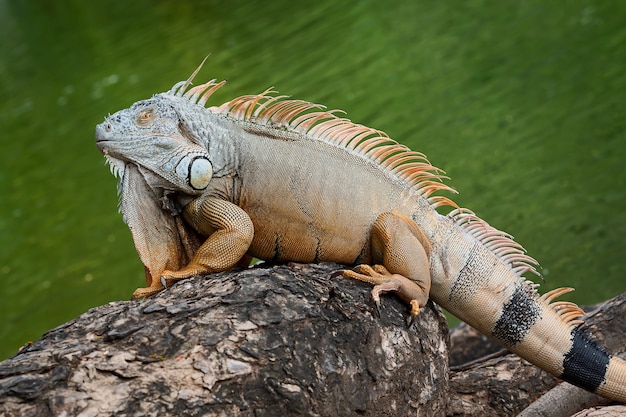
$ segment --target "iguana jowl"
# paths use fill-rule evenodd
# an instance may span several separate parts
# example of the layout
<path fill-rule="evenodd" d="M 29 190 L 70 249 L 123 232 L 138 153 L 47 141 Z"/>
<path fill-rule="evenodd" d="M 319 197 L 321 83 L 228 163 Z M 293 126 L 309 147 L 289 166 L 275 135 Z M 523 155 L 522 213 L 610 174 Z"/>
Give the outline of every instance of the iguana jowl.
<path fill-rule="evenodd" d="M 424 155 L 402 146 L 380 131 L 356 124 L 314 104 L 275 95 L 269 89 L 258 95 L 242 96 L 216 107 L 205 107 L 208 97 L 225 83 L 214 81 L 191 88 L 197 70 L 187 81 L 176 84 L 171 90 L 139 102 L 106 118 L 96 129 L 96 143 L 119 178 L 120 207 L 146 270 L 147 287 L 135 290 L 134 297 L 150 296 L 177 280 L 227 269 L 256 257 L 264 260 L 308 262 L 330 261 L 359 266 L 341 274 L 375 284 L 372 294 L 377 303 L 381 292 L 393 291 L 411 305 L 411 314 L 417 314 L 430 296 L 438 304 L 522 357 L 558 377 L 607 397 L 626 403 L 626 363 L 598 346 L 580 326 L 582 312 L 574 303 L 552 301 L 572 289 L 563 287 L 539 296 L 536 285 L 522 277 L 525 272 L 536 273 L 536 263 L 511 236 L 492 227 L 466 209 L 460 209 L 449 199 L 432 193 L 451 189 L 441 182 L 443 172 L 429 164 Z M 448 215 L 440 215 L 435 209 L 441 206 L 455 207 Z"/>

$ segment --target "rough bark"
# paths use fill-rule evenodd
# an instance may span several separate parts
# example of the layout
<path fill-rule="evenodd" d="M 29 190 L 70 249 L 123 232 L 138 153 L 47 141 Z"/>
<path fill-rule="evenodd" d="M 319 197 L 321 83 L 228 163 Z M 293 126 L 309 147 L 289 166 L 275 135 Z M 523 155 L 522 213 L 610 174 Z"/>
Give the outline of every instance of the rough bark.
<path fill-rule="evenodd" d="M 94 309 L 53 330 L 9 360 L 0 363 L 0 416 L 105 416 L 109 415 L 244 416 L 306 415 L 329 416 L 514 416 L 551 387 L 568 387 L 515 355 L 506 354 L 482 335 L 465 325 L 452 331 L 450 357 L 455 370 L 449 374 L 447 326 L 439 309 L 430 302 L 410 327 L 405 324 L 409 309 L 394 296 L 385 296 L 379 313 L 370 299 L 369 285 L 329 276 L 341 266 L 332 264 L 261 267 L 186 280 L 143 302 L 115 302 Z M 626 293 L 606 303 L 586 318 L 591 331 L 614 352 L 623 352 L 626 326 Z M 573 403 L 583 390 L 573 394 L 552 390 L 553 397 L 546 403 L 538 402 L 537 415 L 546 415 L 556 402 Z M 584 415 L 616 415 L 620 408 L 588 409 Z"/>
<path fill-rule="evenodd" d="M 393 415 L 445 416 L 448 379 L 446 322 L 439 309 L 430 302 L 410 328 L 405 322 L 409 309 L 394 297 L 385 297 L 379 316 L 370 298 L 368 285 L 330 276 L 340 266 L 328 265 L 295 265 L 252 269 L 189 279 L 143 302 L 115 302 L 91 310 L 76 319 L 53 330 L 12 358 L 0 363 L 0 415 L 41 416 L 171 415 L 182 416 L 219 415 L 229 416 L 344 415 L 384 416 Z"/>
<path fill-rule="evenodd" d="M 450 331 L 450 398 L 448 406 L 448 416 L 504 416 L 515 415 L 526 407 L 539 396 L 557 384 L 557 379 L 544 371 L 504 349 L 469 325 L 463 323 Z"/>
<path fill-rule="evenodd" d="M 516 415 L 545 392 L 557 384 L 557 379 L 535 366 L 513 354 L 506 354 L 496 357 L 476 361 L 466 369 L 452 372 L 450 376 L 450 398 L 448 406 L 448 416 L 512 416 Z"/>
<path fill-rule="evenodd" d="M 601 407 L 596 407 L 581 411 L 571 417 L 621 417 L 626 416 L 626 406 L 622 405 L 617 405 L 613 406 Z"/>
<path fill-rule="evenodd" d="M 508 352 L 508 351 L 466 323 L 462 323 L 450 330 L 450 339 L 449 362 L 452 371 L 460 371 L 471 368 L 472 364 L 482 362 L 492 357 L 502 356 Z"/>

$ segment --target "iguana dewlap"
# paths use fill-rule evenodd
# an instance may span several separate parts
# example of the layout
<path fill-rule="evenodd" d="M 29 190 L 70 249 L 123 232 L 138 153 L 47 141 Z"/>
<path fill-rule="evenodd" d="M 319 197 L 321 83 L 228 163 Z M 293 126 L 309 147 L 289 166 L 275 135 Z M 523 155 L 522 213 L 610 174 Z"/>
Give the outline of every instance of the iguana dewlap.
<path fill-rule="evenodd" d="M 570 288 L 558 289 L 542 295 L 521 275 L 535 272 L 536 263 L 511 237 L 434 192 L 451 189 L 441 182 L 443 172 L 430 165 L 423 154 L 412 151 L 387 137 L 383 132 L 358 125 L 310 103 L 273 95 L 270 89 L 258 95 L 242 96 L 216 107 L 205 107 L 206 100 L 225 83 L 213 81 L 191 88 L 191 79 L 106 118 L 96 129 L 96 143 L 120 179 L 121 209 L 146 269 L 147 287 L 136 290 L 134 297 L 146 297 L 177 280 L 247 264 L 252 257 L 278 262 L 313 262 L 328 261 L 361 266 L 342 274 L 376 284 L 372 296 L 378 301 L 380 292 L 393 291 L 410 304 L 413 315 L 430 299 L 522 357 L 562 379 L 615 400 L 626 402 L 626 362 L 609 354 L 586 334 L 579 319 L 583 312 L 571 302 L 551 302 Z M 448 215 L 440 215 L 435 209 L 441 206 L 455 207 Z"/>

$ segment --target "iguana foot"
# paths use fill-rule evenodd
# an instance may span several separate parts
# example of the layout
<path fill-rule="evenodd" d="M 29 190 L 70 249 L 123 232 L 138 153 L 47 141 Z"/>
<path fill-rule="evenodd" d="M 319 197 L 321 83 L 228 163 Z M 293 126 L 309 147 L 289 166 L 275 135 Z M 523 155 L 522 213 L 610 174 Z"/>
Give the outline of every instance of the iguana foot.
<path fill-rule="evenodd" d="M 164 270 L 161 274 L 160 280 L 153 280 L 149 287 L 139 288 L 134 291 L 131 300 L 139 300 L 147 298 L 167 288 L 172 285 L 177 281 L 199 275 L 207 273 L 206 268 L 201 266 L 196 266 L 192 264 L 178 271 L 174 271 Z"/>
<path fill-rule="evenodd" d="M 163 288 L 166 288 L 172 285 L 176 282 L 180 280 L 189 278 L 198 275 L 209 273 L 214 271 L 208 270 L 207 272 L 207 268 L 200 265 L 198 266 L 190 264 L 184 268 L 178 271 L 173 271 L 165 270 L 161 273 L 160 282 Z"/>
<path fill-rule="evenodd" d="M 137 288 L 133 293 L 131 297 L 131 300 L 142 300 L 152 296 L 159 292 L 163 290 L 164 289 L 159 282 L 156 286 L 152 286 L 143 288 Z"/>
<path fill-rule="evenodd" d="M 411 317 L 418 315 L 420 311 L 420 299 L 424 298 L 424 291 L 413 281 L 399 274 L 393 274 L 386 269 L 383 265 L 376 265 L 372 267 L 363 263 L 352 270 L 344 270 L 339 273 L 347 278 L 350 278 L 366 282 L 374 285 L 371 293 L 372 297 L 378 309 L 380 305 L 380 293 L 394 292 L 411 305 Z"/>

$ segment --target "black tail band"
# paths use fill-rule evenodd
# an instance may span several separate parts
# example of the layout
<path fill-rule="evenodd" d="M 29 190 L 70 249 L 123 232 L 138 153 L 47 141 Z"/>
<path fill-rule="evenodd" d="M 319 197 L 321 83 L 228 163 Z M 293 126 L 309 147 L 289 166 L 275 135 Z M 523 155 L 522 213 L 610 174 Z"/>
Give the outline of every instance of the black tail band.
<path fill-rule="evenodd" d="M 590 391 L 595 392 L 604 381 L 606 373 L 611 356 L 606 350 L 591 339 L 589 335 L 576 328 L 572 330 L 572 347 L 568 353 L 564 356 L 562 379 L 573 384 Z"/>

